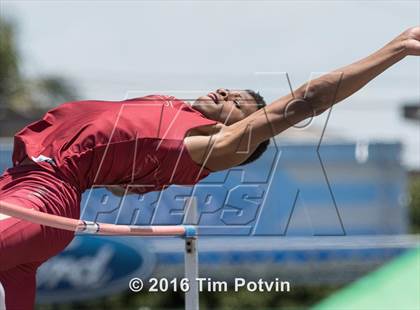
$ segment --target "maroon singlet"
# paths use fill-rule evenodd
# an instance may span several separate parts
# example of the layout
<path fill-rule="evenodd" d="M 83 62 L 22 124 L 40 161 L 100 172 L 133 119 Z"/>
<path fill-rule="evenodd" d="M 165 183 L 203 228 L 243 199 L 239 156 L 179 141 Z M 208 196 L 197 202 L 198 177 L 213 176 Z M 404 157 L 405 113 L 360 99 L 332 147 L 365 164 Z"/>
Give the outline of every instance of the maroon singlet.
<path fill-rule="evenodd" d="M 216 124 L 216 122 L 208 119 L 184 102 L 173 97 L 167 96 L 152 95 L 150 96 L 117 102 L 105 101 L 83 101 L 66 103 L 48 112 L 43 119 L 28 126 L 16 134 L 13 161 L 15 166 L 27 156 L 34 160 L 43 162 L 52 160 L 59 170 L 82 191 L 93 186 L 110 185 L 137 185 L 140 193 L 159 190 L 170 184 L 192 185 L 208 175 L 211 171 L 193 162 L 186 149 L 183 140 L 187 132 L 194 127 Z"/>

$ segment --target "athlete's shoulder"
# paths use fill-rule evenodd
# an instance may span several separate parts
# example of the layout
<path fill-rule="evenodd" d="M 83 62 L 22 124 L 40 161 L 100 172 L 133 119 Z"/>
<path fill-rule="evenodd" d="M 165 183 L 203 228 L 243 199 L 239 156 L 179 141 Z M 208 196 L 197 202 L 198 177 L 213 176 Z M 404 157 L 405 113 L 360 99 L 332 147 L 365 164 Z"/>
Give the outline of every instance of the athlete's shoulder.
<path fill-rule="evenodd" d="M 182 100 L 170 95 L 154 94 L 144 96 L 140 97 L 135 97 L 123 100 L 122 102 L 153 102 L 158 103 L 160 102 L 166 104 L 169 102 L 174 102 L 174 101 L 178 102 L 185 103 L 184 100 Z"/>
<path fill-rule="evenodd" d="M 127 99 L 121 102 L 124 104 L 137 104 L 154 106 L 155 105 L 162 105 L 160 106 L 171 108 L 175 110 L 181 110 L 185 112 L 191 112 L 193 114 L 197 114 L 204 117 L 201 113 L 196 110 L 192 108 L 191 104 L 189 103 L 189 99 L 183 99 L 170 95 L 154 94 L 141 97 L 136 97 Z"/>

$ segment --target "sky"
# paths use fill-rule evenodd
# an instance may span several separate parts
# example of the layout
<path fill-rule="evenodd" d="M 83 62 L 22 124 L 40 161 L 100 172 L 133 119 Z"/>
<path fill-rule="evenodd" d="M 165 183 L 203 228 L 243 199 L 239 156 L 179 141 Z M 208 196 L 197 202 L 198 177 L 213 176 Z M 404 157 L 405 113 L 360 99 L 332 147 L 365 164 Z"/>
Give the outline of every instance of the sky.
<path fill-rule="evenodd" d="M 351 63 L 372 53 L 409 27 L 420 24 L 420 1 L 173 1 L 10 1 L 0 0 L 0 14 L 15 21 L 18 26 L 18 40 L 24 73 L 31 77 L 53 74 L 65 76 L 76 85 L 83 99 L 118 100 L 153 93 L 165 93 L 184 98 L 194 98 L 218 87 L 235 88 L 250 88 L 258 90 L 269 102 L 288 93 L 287 72 L 293 87 L 297 87 L 315 76 Z M 334 107 L 328 122 L 327 132 L 353 141 L 374 142 L 403 142 L 403 164 L 410 168 L 420 169 L 420 124 L 405 120 L 401 114 L 401 106 L 407 102 L 420 100 L 420 58 L 410 57 L 395 65 L 356 94 Z M 324 126 L 326 115 L 315 120 L 311 126 Z"/>

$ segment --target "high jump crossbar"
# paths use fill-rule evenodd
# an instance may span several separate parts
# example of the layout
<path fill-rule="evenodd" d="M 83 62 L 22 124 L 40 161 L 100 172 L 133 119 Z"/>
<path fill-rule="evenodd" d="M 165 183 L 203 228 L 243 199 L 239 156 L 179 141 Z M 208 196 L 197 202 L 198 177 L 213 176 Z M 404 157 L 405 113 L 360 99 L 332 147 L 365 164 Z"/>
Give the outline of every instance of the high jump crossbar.
<path fill-rule="evenodd" d="M 12 217 L 49 227 L 71 231 L 80 234 L 111 235 L 114 236 L 142 236 L 144 237 L 171 236 L 181 237 L 185 240 L 184 269 L 185 278 L 189 281 L 189 289 L 185 294 L 185 310 L 199 310 L 199 294 L 197 281 L 198 275 L 198 256 L 197 243 L 198 231 L 195 225 L 197 222 L 197 202 L 196 197 L 190 197 L 187 201 L 187 207 L 185 221 L 186 225 L 168 225 L 146 226 L 120 225 L 87 221 L 78 219 L 67 218 L 42 212 L 32 209 L 27 209 L 5 201 L 0 201 L 0 213 Z"/>

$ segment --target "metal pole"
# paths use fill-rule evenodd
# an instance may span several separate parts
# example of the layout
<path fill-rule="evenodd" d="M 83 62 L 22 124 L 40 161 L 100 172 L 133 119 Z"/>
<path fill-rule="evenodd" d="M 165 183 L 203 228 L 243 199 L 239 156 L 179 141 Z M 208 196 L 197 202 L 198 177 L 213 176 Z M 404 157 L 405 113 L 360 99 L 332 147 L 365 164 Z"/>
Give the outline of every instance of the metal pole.
<path fill-rule="evenodd" d="M 197 204 L 196 197 L 191 197 L 187 203 L 187 209 L 184 224 L 189 225 L 187 224 L 194 225 L 189 227 L 193 229 L 189 231 L 191 232 L 186 234 L 185 241 L 185 277 L 189 282 L 189 291 L 186 292 L 185 297 L 185 310 L 199 310 L 199 292 L 197 279 L 199 275 L 198 265 L 199 263 L 198 259 L 197 238 L 197 234 L 196 230 L 194 226 L 198 224 L 198 219 Z"/>

